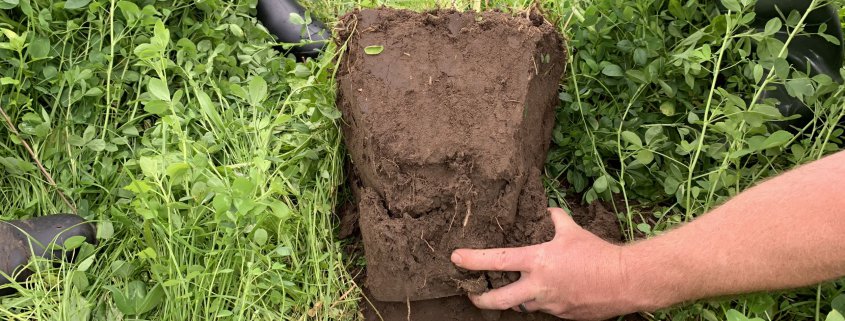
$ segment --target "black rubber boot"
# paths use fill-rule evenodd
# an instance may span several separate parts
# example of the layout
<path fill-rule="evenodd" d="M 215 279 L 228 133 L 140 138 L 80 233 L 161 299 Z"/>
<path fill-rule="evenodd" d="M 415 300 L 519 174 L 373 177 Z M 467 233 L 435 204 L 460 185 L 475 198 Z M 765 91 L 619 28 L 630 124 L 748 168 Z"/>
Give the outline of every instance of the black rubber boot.
<path fill-rule="evenodd" d="M 51 244 L 63 246 L 68 239 L 75 236 L 84 236 L 87 243 L 96 244 L 95 228 L 79 216 L 68 214 L 58 214 L 33 218 L 25 220 L 4 221 L 0 223 L 0 271 L 13 278 L 18 282 L 24 282 L 33 272 L 24 268 L 33 254 L 52 260 L 62 260 L 71 261 L 75 259 L 76 250 L 67 252 L 60 249 L 50 249 Z M 0 285 L 8 284 L 12 281 L 5 276 L 0 275 Z M 0 289 L 0 296 L 15 292 L 12 288 Z"/>
<path fill-rule="evenodd" d="M 316 58 L 325 48 L 331 36 L 330 32 L 326 29 L 323 23 L 312 16 L 311 23 L 306 26 L 304 31 L 302 25 L 291 22 L 290 19 L 291 13 L 295 13 L 304 19 L 306 15 L 305 10 L 296 0 L 259 0 L 257 4 L 257 17 L 268 30 L 271 34 L 275 35 L 280 42 L 287 43 L 301 43 L 289 49 L 286 53 L 292 53 L 297 59 L 301 61 L 307 58 Z"/>
<path fill-rule="evenodd" d="M 837 8 L 832 3 L 817 8 L 809 14 L 806 20 L 805 32 L 814 35 L 803 35 L 793 38 L 788 47 L 787 61 L 796 69 L 800 71 L 810 70 L 809 76 L 824 74 L 830 76 L 835 82 L 841 82 L 842 78 L 839 72 L 845 58 L 842 26 L 839 19 Z M 782 128 L 802 128 L 813 118 L 813 111 L 798 99 L 789 95 L 783 86 L 778 84 L 774 90 L 765 91 L 761 98 L 774 98 L 780 102 L 778 107 L 782 115 L 787 116 L 800 115 L 800 118 L 777 123 Z M 795 10 L 804 15 L 810 5 L 810 1 L 783 0 L 758 0 L 755 8 L 756 18 L 754 22 L 754 28 L 762 31 L 769 20 L 776 17 L 787 16 Z M 828 25 L 825 33 L 837 38 L 841 44 L 833 44 L 817 34 L 822 23 Z M 784 42 L 788 38 L 789 34 L 785 26 L 773 36 Z"/>

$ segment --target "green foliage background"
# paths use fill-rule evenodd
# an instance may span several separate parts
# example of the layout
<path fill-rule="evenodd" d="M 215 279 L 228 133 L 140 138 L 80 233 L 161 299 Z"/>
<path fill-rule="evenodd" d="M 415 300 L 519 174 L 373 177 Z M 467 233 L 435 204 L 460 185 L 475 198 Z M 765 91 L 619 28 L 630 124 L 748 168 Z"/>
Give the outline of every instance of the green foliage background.
<path fill-rule="evenodd" d="M 572 53 L 568 78 L 563 87 L 553 148 L 547 164 L 548 183 L 553 205 L 565 203 L 563 196 L 574 191 L 586 201 L 604 200 L 616 209 L 629 239 L 654 235 L 703 213 L 762 180 L 843 148 L 844 87 L 825 75 L 807 75 L 805 70 L 792 70 L 786 60 L 788 44 L 795 36 L 807 35 L 801 27 L 806 17 L 796 12 L 784 12 L 782 17 L 763 21 L 765 28 L 752 28 L 754 1 L 653 1 L 649 0 L 549 2 L 545 7 L 561 15 Z M 750 295 L 733 300 L 703 302 L 661 312 L 651 317 L 672 319 L 743 320 L 756 317 L 765 320 L 822 320 L 833 307 L 843 312 L 841 283 L 835 282 L 814 288 L 775 294 Z M 781 83 L 791 95 L 806 103 L 816 116 L 807 126 L 796 130 L 780 129 L 775 123 L 784 119 L 777 109 L 778 101 L 760 99 L 763 89 Z M 792 35 L 786 42 L 775 39 L 772 34 L 782 28 Z M 815 7 L 831 2 L 812 1 Z"/>
<path fill-rule="evenodd" d="M 55 268 L 36 260 L 30 264 L 38 270 L 31 288 L 18 287 L 21 294 L 0 299 L 2 319 L 120 320 L 129 319 L 180 320 L 356 320 L 360 294 L 345 269 L 353 258 L 342 257 L 342 244 L 334 237 L 337 190 L 342 183 L 344 155 L 336 126 L 339 115 L 334 106 L 334 46 L 321 60 L 298 63 L 273 51 L 273 40 L 254 18 L 255 1 L 0 0 L 0 102 L 22 137 L 0 125 L 0 214 L 7 220 L 70 211 L 22 147 L 21 138 L 29 142 L 61 191 L 71 199 L 81 215 L 97 222 L 99 246 L 82 245 L 80 262 Z M 770 37 L 776 26 L 758 32 L 749 28 L 754 1 L 652 0 L 540 1 L 540 6 L 569 40 L 569 62 L 545 177 L 551 205 L 568 206 L 565 200 L 603 201 L 615 206 L 627 237 L 654 235 L 697 216 L 759 181 L 842 148 L 843 87 L 827 77 L 811 77 L 784 66 L 784 43 Z M 824 319 L 834 307 L 845 312 L 842 282 L 833 282 L 813 288 L 696 303 L 646 316 L 653 319 L 762 320 Z M 308 3 L 315 16 L 330 22 L 353 8 L 384 5 L 421 10 L 439 7 L 498 9 L 519 13 L 532 5 L 532 1 L 365 1 L 321 0 Z M 773 102 L 758 99 L 762 83 L 782 84 L 812 107 L 818 118 L 797 133 L 777 129 L 771 123 L 782 119 Z M 791 30 L 803 20 L 786 12 L 779 24 Z"/>
<path fill-rule="evenodd" d="M 354 302 L 338 302 L 339 290 L 352 287 L 344 272 L 339 245 L 332 237 L 332 214 L 336 189 L 341 179 L 341 162 L 329 58 L 300 64 L 275 52 L 272 39 L 253 17 L 255 1 L 65 1 L 5 1 L 8 10 L 0 12 L 0 28 L 6 29 L 0 56 L 0 102 L 65 194 L 75 201 L 80 215 L 98 222 L 99 247 L 83 247 L 83 263 L 37 274 L 35 287 L 2 300 L 3 319 L 67 320 L 144 318 L 168 320 L 249 319 L 295 319 L 324 302 L 319 319 L 337 319 L 355 313 Z M 39 173 L 17 139 L 3 125 L 0 146 L 0 210 L 7 219 L 69 211 Z"/>

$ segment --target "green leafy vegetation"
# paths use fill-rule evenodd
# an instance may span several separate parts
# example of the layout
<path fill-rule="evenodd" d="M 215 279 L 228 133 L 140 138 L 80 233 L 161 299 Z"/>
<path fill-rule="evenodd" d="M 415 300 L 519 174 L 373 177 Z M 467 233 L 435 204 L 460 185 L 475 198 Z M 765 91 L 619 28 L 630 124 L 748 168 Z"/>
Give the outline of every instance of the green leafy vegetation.
<path fill-rule="evenodd" d="M 83 319 L 228 320 L 357 320 L 360 293 L 345 270 L 349 263 L 335 237 L 337 190 L 342 183 L 344 156 L 337 128 L 339 114 L 334 105 L 334 47 L 319 60 L 300 63 L 275 51 L 273 39 L 254 19 L 255 1 L 230 1 L 0 0 L 0 102 L 20 136 L 0 125 L 0 216 L 9 219 L 72 211 L 97 222 L 99 245 L 80 244 L 80 261 L 55 268 L 36 260 L 30 264 L 37 272 L 30 288 L 18 286 L 20 294 L 0 299 L 0 318 L 12 320 Z M 615 207 L 628 238 L 654 235 L 701 214 L 755 183 L 843 148 L 843 86 L 824 76 L 810 76 L 786 64 L 787 43 L 770 36 L 784 26 L 798 36 L 804 16 L 788 12 L 756 31 L 751 28 L 753 1 L 607 0 L 547 1 L 539 6 L 568 38 L 569 60 L 546 173 L 551 205 L 567 206 L 565 199 L 606 202 Z M 655 319 L 690 320 L 841 320 L 845 307 L 841 280 L 807 289 L 695 303 L 650 315 Z M 352 8 L 384 5 L 419 10 L 442 7 L 495 9 L 523 13 L 533 2 L 522 0 L 462 1 L 363 1 L 322 0 L 310 3 L 314 16 L 329 22 Z M 804 129 L 784 130 L 773 125 L 784 119 L 773 101 L 759 99 L 769 84 L 780 84 L 811 107 L 816 116 Z M 39 172 L 39 161 L 55 180 L 55 187 Z M 24 142 L 32 146 L 37 162 L 27 153 Z"/>
<path fill-rule="evenodd" d="M 0 103 L 22 135 L 12 136 L 4 124 L 0 138 L 0 212 L 7 219 L 70 211 L 43 177 L 20 143 L 27 140 L 58 186 L 73 202 L 79 214 L 97 222 L 99 246 L 83 245 L 81 263 L 38 273 L 33 288 L 20 288 L 21 294 L 1 299 L 0 319 L 122 320 L 134 318 L 168 320 L 246 319 L 278 320 L 295 319 L 310 315 L 323 320 L 337 320 L 356 315 L 355 302 L 340 300 L 343 290 L 353 287 L 341 261 L 339 244 L 333 237 L 332 213 L 336 189 L 341 181 L 341 154 L 332 80 L 332 58 L 299 64 L 273 50 L 273 38 L 253 19 L 255 0 L 239 3 L 220 1 L 180 2 L 76 0 L 64 2 L 23 0 L 0 12 L 0 80 Z"/>
<path fill-rule="evenodd" d="M 563 196 L 575 194 L 587 202 L 604 201 L 615 207 L 628 239 L 658 234 L 677 224 L 693 219 L 752 185 L 794 167 L 842 149 L 845 129 L 841 126 L 845 110 L 844 87 L 825 75 L 808 76 L 805 70 L 794 70 L 786 61 L 789 43 L 802 32 L 807 15 L 784 11 L 782 17 L 768 20 L 762 30 L 752 28 L 754 1 L 740 0 L 708 1 L 596 0 L 546 3 L 545 8 L 555 14 L 568 37 L 571 57 L 568 79 L 564 82 L 553 146 L 547 165 L 548 185 L 555 205 L 566 205 Z M 759 294 L 732 300 L 699 303 L 654 314 L 657 319 L 760 320 L 821 320 L 830 309 L 829 301 L 843 299 L 841 281 L 813 288 L 780 294 Z M 787 92 L 811 107 L 816 117 L 806 126 L 792 131 L 777 125 L 787 118 L 780 114 L 775 100 L 760 98 L 763 91 L 775 84 L 783 84 Z M 783 27 L 791 34 L 784 42 L 772 36 Z M 816 7 L 828 2 L 812 1 Z"/>

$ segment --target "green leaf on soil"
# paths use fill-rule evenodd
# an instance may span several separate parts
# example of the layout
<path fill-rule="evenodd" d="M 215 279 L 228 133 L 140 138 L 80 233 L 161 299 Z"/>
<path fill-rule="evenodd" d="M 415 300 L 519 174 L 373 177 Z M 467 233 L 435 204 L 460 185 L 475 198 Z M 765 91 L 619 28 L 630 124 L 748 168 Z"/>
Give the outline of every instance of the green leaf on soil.
<path fill-rule="evenodd" d="M 372 46 L 366 46 L 364 50 L 366 54 L 371 55 L 377 55 L 384 51 L 384 47 L 380 45 L 374 45 Z"/>

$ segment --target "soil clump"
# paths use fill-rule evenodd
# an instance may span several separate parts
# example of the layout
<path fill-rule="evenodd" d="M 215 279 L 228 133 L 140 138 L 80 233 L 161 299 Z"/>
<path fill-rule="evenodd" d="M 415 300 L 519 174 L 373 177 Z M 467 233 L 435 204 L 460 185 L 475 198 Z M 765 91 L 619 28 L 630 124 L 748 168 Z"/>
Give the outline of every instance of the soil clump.
<path fill-rule="evenodd" d="M 518 273 L 472 272 L 456 268 L 448 259 L 453 249 L 511 247 L 545 242 L 553 237 L 553 227 L 545 209 L 547 202 L 540 176 L 550 141 L 559 84 L 564 68 L 565 58 L 562 41 L 555 29 L 538 14 L 514 16 L 499 12 L 467 13 L 452 11 L 416 12 L 386 8 L 356 11 L 340 19 L 338 43 L 347 46 L 338 71 L 338 105 L 342 113 L 344 139 L 361 186 L 357 203 L 358 219 L 367 262 L 367 286 L 376 300 L 404 302 L 483 292 L 516 281 Z"/>
<path fill-rule="evenodd" d="M 519 273 L 475 272 L 456 268 L 448 258 L 456 248 L 488 248 L 521 246 L 551 241 L 554 229 L 545 209 L 548 203 L 540 177 L 550 142 L 559 83 L 566 62 L 562 39 L 550 24 L 536 13 L 514 16 L 500 12 L 464 13 L 443 10 L 421 13 L 401 10 L 379 9 L 356 11 L 343 17 L 338 27 L 338 44 L 345 47 L 338 74 L 338 105 L 343 115 L 342 131 L 350 155 L 349 178 L 353 202 L 341 210 L 341 237 L 360 237 L 368 266 L 364 274 L 366 301 L 361 301 L 366 320 L 469 320 L 557 320 L 542 313 L 523 314 L 513 311 L 483 311 L 474 307 L 464 294 L 479 293 L 517 281 Z M 575 221 L 602 237 L 614 242 L 622 241 L 615 215 L 597 205 L 573 209 Z M 353 244 L 349 250 L 358 252 L 361 247 Z"/>

